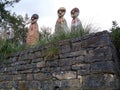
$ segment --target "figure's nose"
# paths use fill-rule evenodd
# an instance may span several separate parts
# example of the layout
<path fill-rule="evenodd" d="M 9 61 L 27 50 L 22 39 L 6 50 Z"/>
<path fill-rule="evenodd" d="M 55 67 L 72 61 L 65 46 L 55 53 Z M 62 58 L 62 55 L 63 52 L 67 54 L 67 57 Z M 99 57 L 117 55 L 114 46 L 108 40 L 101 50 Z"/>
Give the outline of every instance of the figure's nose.
<path fill-rule="evenodd" d="M 58 12 L 61 14 L 62 12 L 63 11 Z"/>

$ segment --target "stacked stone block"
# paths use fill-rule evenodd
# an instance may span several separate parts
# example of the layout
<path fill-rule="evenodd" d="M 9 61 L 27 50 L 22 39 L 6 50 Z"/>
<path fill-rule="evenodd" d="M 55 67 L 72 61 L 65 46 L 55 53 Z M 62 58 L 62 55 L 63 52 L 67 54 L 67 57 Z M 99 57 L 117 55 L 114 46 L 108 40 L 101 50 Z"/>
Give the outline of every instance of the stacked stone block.
<path fill-rule="evenodd" d="M 106 31 L 95 33 L 88 35 L 86 35 L 80 38 L 80 37 L 68 40 L 61 41 L 54 43 L 41 46 L 34 48 L 30 48 L 30 49 L 15 53 L 11 55 L 4 60 L 4 62 L 1 62 L 0 69 L 0 90 L 119 90 L 120 88 L 119 79 L 120 81 L 119 65 L 119 61 L 117 57 L 115 48 L 111 40 L 110 34 Z M 58 49 L 58 53 L 53 53 L 53 55 L 49 57 L 48 55 L 51 51 L 47 50 L 53 46 Z"/>

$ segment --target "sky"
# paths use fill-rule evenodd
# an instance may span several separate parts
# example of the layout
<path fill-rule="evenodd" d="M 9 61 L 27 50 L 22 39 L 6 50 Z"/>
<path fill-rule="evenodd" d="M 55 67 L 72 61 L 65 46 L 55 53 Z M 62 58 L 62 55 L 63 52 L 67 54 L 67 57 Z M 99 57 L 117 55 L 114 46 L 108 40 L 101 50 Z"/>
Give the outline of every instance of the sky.
<path fill-rule="evenodd" d="M 16 12 L 17 15 L 23 15 L 23 16 L 27 13 L 30 18 L 32 14 L 37 13 L 39 15 L 39 19 L 38 21 L 39 27 L 41 27 L 43 26 L 52 28 L 54 31 L 55 24 L 58 17 L 57 15 L 57 11 L 59 7 L 65 7 L 66 9 L 66 13 L 64 17 L 67 21 L 68 26 L 70 27 L 72 18 L 71 19 L 70 12 L 74 7 L 78 7 L 80 11 L 80 13 L 78 17 L 81 21 L 83 25 L 84 26 L 88 25 L 92 25 L 94 27 L 99 29 L 99 31 L 108 30 L 112 27 L 112 21 L 116 20 L 118 23 L 119 25 L 120 21 L 120 6 L 119 4 L 120 0 L 22 0 L 18 3 L 14 4 L 14 8 L 7 8 L 12 12 Z"/>

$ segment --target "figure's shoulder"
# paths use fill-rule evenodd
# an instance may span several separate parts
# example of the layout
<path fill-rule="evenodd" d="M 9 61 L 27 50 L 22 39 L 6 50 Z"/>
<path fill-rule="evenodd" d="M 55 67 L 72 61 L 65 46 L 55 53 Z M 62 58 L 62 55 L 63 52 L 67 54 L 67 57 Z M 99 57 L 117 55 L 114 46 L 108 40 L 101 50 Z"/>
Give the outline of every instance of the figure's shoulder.
<path fill-rule="evenodd" d="M 75 19 L 78 21 L 80 21 L 80 19 L 78 18 Z"/>
<path fill-rule="evenodd" d="M 34 25 L 30 24 L 29 27 L 30 28 Z"/>
<path fill-rule="evenodd" d="M 81 21 L 78 17 L 77 20 L 77 22 L 81 23 Z"/>
<path fill-rule="evenodd" d="M 38 23 L 36 23 L 36 26 L 38 26 Z"/>
<path fill-rule="evenodd" d="M 65 18 L 62 19 L 64 20 L 62 21 L 67 22 Z"/>

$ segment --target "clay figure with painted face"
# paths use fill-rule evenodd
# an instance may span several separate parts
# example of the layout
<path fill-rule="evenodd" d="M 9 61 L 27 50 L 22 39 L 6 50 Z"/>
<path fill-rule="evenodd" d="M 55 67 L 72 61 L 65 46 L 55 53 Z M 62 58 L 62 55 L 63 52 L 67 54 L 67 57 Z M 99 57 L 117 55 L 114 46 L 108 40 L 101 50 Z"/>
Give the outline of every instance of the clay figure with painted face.
<path fill-rule="evenodd" d="M 33 14 L 31 18 L 31 25 L 30 23 L 29 29 L 27 35 L 26 41 L 27 45 L 35 45 L 39 39 L 39 28 L 37 22 L 37 21 L 39 17 L 37 14 Z"/>
<path fill-rule="evenodd" d="M 71 31 L 74 32 L 79 30 L 83 30 L 83 27 L 81 22 L 79 18 L 78 19 L 79 13 L 79 9 L 77 8 L 73 8 L 71 11 L 72 22 L 71 23 Z"/>
<path fill-rule="evenodd" d="M 68 28 L 66 20 L 64 17 L 65 13 L 66 13 L 66 9 L 64 7 L 60 7 L 57 12 L 58 14 L 58 18 L 56 22 L 55 29 L 55 34 L 60 34 L 62 32 L 67 32 L 68 30 Z"/>

